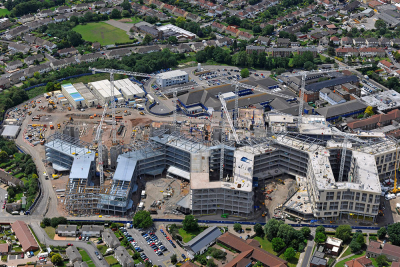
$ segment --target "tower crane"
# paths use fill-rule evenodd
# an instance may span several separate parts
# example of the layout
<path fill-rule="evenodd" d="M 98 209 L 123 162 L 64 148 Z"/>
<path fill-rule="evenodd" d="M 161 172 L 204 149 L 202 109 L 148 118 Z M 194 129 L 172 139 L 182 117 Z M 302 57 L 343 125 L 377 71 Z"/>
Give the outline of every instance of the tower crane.
<path fill-rule="evenodd" d="M 104 183 L 104 179 L 103 160 L 103 156 L 102 149 L 103 151 L 102 140 L 102 127 L 104 120 L 107 108 L 107 104 L 105 104 L 101 119 L 98 127 L 96 133 L 95 139 L 95 143 L 97 143 L 98 147 L 98 164 L 100 176 L 100 183 L 101 185 Z"/>
<path fill-rule="evenodd" d="M 302 80 L 301 81 L 301 85 L 299 95 L 300 102 L 299 103 L 299 115 L 298 124 L 300 124 L 302 120 L 303 111 L 304 107 L 304 102 L 305 86 L 305 82 L 307 78 L 307 75 L 325 73 L 338 71 L 351 70 L 356 70 L 356 69 L 372 67 L 372 63 L 367 65 L 358 66 L 352 67 L 345 67 L 333 68 L 324 70 L 320 70 L 302 71 L 292 74 L 285 75 L 283 76 L 288 77 L 301 76 Z"/>

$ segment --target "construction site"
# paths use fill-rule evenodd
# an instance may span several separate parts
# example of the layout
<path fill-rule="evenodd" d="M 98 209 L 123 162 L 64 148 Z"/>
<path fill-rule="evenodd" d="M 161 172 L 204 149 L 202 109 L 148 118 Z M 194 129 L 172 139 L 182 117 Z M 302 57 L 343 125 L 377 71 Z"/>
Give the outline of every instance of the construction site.
<path fill-rule="evenodd" d="M 48 171 L 45 175 L 52 181 L 60 213 L 71 216 L 92 216 L 97 215 L 128 216 L 140 209 L 148 210 L 156 217 L 178 216 L 182 214 L 239 218 L 251 220 L 259 217 L 310 221 L 316 219 L 335 221 L 344 218 L 355 218 L 375 222 L 381 210 L 381 198 L 391 188 L 384 188 L 380 181 L 393 177 L 398 158 L 397 141 L 379 134 L 369 134 L 361 132 L 354 134 L 344 133 L 328 123 L 322 116 L 304 115 L 300 112 L 298 116 L 271 112 L 266 117 L 261 109 L 239 109 L 230 114 L 223 97 L 219 98 L 222 113 L 209 120 L 192 118 L 185 121 L 177 121 L 177 111 L 173 111 L 173 116 L 157 117 L 150 114 L 140 115 L 145 110 L 132 105 L 127 101 L 123 106 L 118 98 L 134 95 L 138 102 L 147 102 L 146 93 L 125 89 L 114 87 L 113 70 L 95 70 L 111 73 L 110 82 L 99 85 L 68 84 L 62 87 L 64 91 L 53 92 L 33 100 L 21 108 L 26 116 L 24 122 L 18 121 L 24 140 L 38 150 Z M 104 91 L 104 100 L 97 96 L 96 91 Z M 75 97 L 65 97 L 67 91 Z M 141 85 L 129 86 L 136 89 Z M 182 90 L 176 86 L 175 92 Z"/>

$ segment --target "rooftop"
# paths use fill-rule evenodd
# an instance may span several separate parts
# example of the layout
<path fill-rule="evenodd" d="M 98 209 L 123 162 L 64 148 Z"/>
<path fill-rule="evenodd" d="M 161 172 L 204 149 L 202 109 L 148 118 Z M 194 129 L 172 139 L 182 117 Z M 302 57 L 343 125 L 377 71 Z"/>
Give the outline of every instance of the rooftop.
<path fill-rule="evenodd" d="M 389 90 L 387 91 L 381 92 L 377 94 L 361 97 L 362 100 L 369 105 L 375 107 L 380 111 L 384 111 L 389 110 L 400 107 L 400 94 L 393 90 Z"/>

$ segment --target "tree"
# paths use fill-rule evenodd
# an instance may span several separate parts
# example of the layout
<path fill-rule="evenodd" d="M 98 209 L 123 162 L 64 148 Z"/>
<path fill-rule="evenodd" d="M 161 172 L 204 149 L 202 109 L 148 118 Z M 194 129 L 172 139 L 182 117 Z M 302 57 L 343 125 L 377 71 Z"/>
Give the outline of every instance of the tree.
<path fill-rule="evenodd" d="M 171 36 L 168 38 L 168 42 L 174 44 L 178 43 L 178 40 L 176 36 Z"/>
<path fill-rule="evenodd" d="M 48 82 L 46 85 L 45 90 L 46 88 L 46 92 L 49 92 L 54 91 L 54 83 L 52 82 Z"/>
<path fill-rule="evenodd" d="M 311 232 L 310 228 L 308 227 L 302 227 L 300 231 L 302 232 L 305 238 L 308 238 Z"/>
<path fill-rule="evenodd" d="M 207 263 L 207 267 L 216 267 L 217 266 L 214 262 L 212 258 L 208 259 Z"/>
<path fill-rule="evenodd" d="M 67 39 L 69 43 L 70 42 L 72 46 L 80 46 L 78 45 L 83 44 L 84 40 L 82 39 L 82 35 L 80 33 L 73 31 L 69 31 L 67 35 Z"/>
<path fill-rule="evenodd" d="M 356 241 L 354 240 L 350 242 L 349 246 L 351 250 L 352 253 L 355 253 L 361 250 L 361 245 Z"/>
<path fill-rule="evenodd" d="M 124 0 L 124 1 L 121 5 L 122 8 L 127 11 L 131 10 L 131 5 L 128 0 Z"/>
<path fill-rule="evenodd" d="M 379 29 L 384 29 L 386 28 L 386 24 L 383 20 L 379 19 L 377 20 L 376 20 L 374 25 L 376 29 L 381 30 Z"/>
<path fill-rule="evenodd" d="M 50 226 L 51 224 L 51 219 L 49 218 L 43 218 L 42 223 L 46 226 Z"/>
<path fill-rule="evenodd" d="M 1 161 L 5 161 L 8 157 L 8 153 L 5 151 L 1 151 L 0 154 L 0 159 Z"/>
<path fill-rule="evenodd" d="M 61 256 L 59 255 L 61 254 L 56 254 L 52 256 L 51 259 L 51 260 L 54 265 L 58 265 L 62 264 L 63 260 Z"/>
<path fill-rule="evenodd" d="M 184 220 L 182 221 L 183 229 L 186 231 L 190 231 L 194 232 L 198 230 L 199 230 L 198 220 L 192 215 L 186 215 Z"/>
<path fill-rule="evenodd" d="M 177 262 L 177 255 L 175 254 L 173 254 L 170 258 L 172 264 L 176 264 Z"/>
<path fill-rule="evenodd" d="M 384 239 L 386 237 L 387 231 L 385 227 L 381 227 L 377 232 L 377 234 L 380 240 Z"/>
<path fill-rule="evenodd" d="M 264 234 L 263 228 L 262 228 L 261 224 L 258 223 L 254 225 L 254 232 L 255 232 L 257 236 L 263 236 Z"/>
<path fill-rule="evenodd" d="M 242 230 L 242 227 L 240 223 L 235 223 L 233 228 L 234 228 L 235 231 L 238 232 Z"/>
<path fill-rule="evenodd" d="M 346 242 L 351 239 L 351 233 L 352 229 L 350 225 L 340 225 L 336 230 L 335 237 L 336 237 Z"/>
<path fill-rule="evenodd" d="M 365 110 L 364 114 L 365 113 L 368 114 L 370 116 L 374 115 L 373 108 L 372 106 L 368 106 Z"/>
<path fill-rule="evenodd" d="M 204 51 L 199 51 L 196 55 L 196 61 L 199 63 L 203 63 L 207 61 L 207 53 Z"/>
<path fill-rule="evenodd" d="M 275 252 L 279 252 L 280 251 L 286 246 L 284 242 L 281 238 L 277 237 L 273 238 L 271 242 L 272 244 L 273 249 Z"/>
<path fill-rule="evenodd" d="M 277 236 L 279 230 L 279 226 L 283 224 L 283 222 L 275 219 L 270 219 L 266 224 L 264 228 L 265 235 L 266 235 L 268 240 L 270 241 Z"/>
<path fill-rule="evenodd" d="M 143 44 L 148 44 L 153 41 L 153 38 L 148 34 L 146 34 L 143 40 Z"/>
<path fill-rule="evenodd" d="M 132 256 L 133 259 L 139 259 L 140 257 L 140 253 L 136 251 L 135 251 L 133 255 Z"/>
<path fill-rule="evenodd" d="M 247 68 L 243 68 L 245 69 L 242 69 L 240 73 L 241 73 L 241 77 L 244 78 L 249 77 L 249 70 Z"/>
<path fill-rule="evenodd" d="M 392 224 L 388 226 L 387 231 L 388 237 L 389 235 L 389 240 L 391 241 L 393 245 L 398 246 L 400 245 L 400 223 L 398 222 L 393 224 Z"/>
<path fill-rule="evenodd" d="M 379 255 L 376 259 L 376 264 L 377 262 L 378 266 L 382 267 L 384 266 L 388 266 L 387 257 L 384 255 Z"/>
<path fill-rule="evenodd" d="M 308 61 L 304 63 L 304 68 L 307 70 L 312 70 L 314 68 L 314 64 L 310 61 Z"/>
<path fill-rule="evenodd" d="M 326 235 L 322 232 L 316 232 L 315 239 L 314 238 L 315 242 L 320 243 L 324 243 L 326 240 Z"/>
<path fill-rule="evenodd" d="M 121 12 L 117 9 L 113 9 L 111 13 L 111 14 L 110 18 L 113 19 L 120 19 L 121 17 Z"/>
<path fill-rule="evenodd" d="M 39 79 L 40 77 L 40 73 L 39 72 L 35 72 L 34 74 L 34 78 Z"/>
<path fill-rule="evenodd" d="M 139 211 L 134 215 L 133 220 L 133 226 L 136 228 L 147 228 L 153 225 L 153 221 L 148 211 L 142 210 L 143 211 Z"/>
<path fill-rule="evenodd" d="M 185 18 L 181 17 L 178 17 L 175 22 L 175 25 L 182 28 L 184 27 L 184 25 L 186 22 Z"/>
<path fill-rule="evenodd" d="M 335 56 L 335 49 L 333 47 L 329 46 L 327 50 L 328 55 L 333 56 Z"/>
<path fill-rule="evenodd" d="M 130 16 L 130 12 L 127 10 L 123 10 L 121 14 L 123 18 L 124 17 L 129 17 Z"/>
<path fill-rule="evenodd" d="M 294 258 L 296 254 L 295 250 L 291 247 L 289 247 L 289 249 L 288 247 L 284 253 L 284 255 L 285 259 L 289 261 Z"/>
<path fill-rule="evenodd" d="M 224 259 L 226 257 L 227 253 L 223 251 L 218 249 L 214 249 L 211 254 L 212 257 L 216 259 Z"/>

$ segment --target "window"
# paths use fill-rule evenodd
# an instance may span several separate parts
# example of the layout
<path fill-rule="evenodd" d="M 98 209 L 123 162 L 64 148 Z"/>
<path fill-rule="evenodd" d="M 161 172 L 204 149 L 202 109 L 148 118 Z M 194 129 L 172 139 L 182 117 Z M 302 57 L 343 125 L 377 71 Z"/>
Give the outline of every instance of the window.
<path fill-rule="evenodd" d="M 348 209 L 348 202 L 347 201 L 343 201 L 341 204 L 341 209 Z"/>
<path fill-rule="evenodd" d="M 380 198 L 377 194 L 375 197 L 375 204 L 379 204 L 380 202 Z"/>
<path fill-rule="evenodd" d="M 367 194 L 365 193 L 363 193 L 362 196 L 362 201 L 361 199 L 362 202 L 366 202 L 367 198 Z"/>
<path fill-rule="evenodd" d="M 358 201 L 359 201 L 360 197 L 360 193 L 356 193 L 356 197 L 355 200 Z"/>
<path fill-rule="evenodd" d="M 374 214 L 378 213 L 379 205 L 374 205 L 372 209 L 372 212 L 370 212 Z"/>
<path fill-rule="evenodd" d="M 337 192 L 337 198 L 335 199 L 340 200 L 341 196 L 341 192 Z"/>
<path fill-rule="evenodd" d="M 334 192 L 327 192 L 326 196 L 326 200 L 334 200 Z"/>
<path fill-rule="evenodd" d="M 370 193 L 368 203 L 372 203 L 373 199 L 373 195 L 371 194 Z"/>
<path fill-rule="evenodd" d="M 329 216 L 333 213 L 329 212 L 325 212 L 324 214 L 325 216 Z"/>
<path fill-rule="evenodd" d="M 356 203 L 355 208 L 356 211 L 364 211 L 365 208 L 365 204 L 361 203 Z"/>
<path fill-rule="evenodd" d="M 320 210 L 322 209 L 323 205 L 324 204 L 320 202 L 318 203 L 317 204 L 317 209 Z"/>
<path fill-rule="evenodd" d="M 323 210 L 326 210 L 327 208 L 327 202 L 324 202 L 323 205 Z"/>
<path fill-rule="evenodd" d="M 354 198 L 354 192 L 346 191 L 348 192 L 343 192 L 342 197 L 343 200 L 353 200 Z"/>
<path fill-rule="evenodd" d="M 369 212 L 370 208 L 370 204 L 368 204 L 367 207 L 366 212 Z"/>
<path fill-rule="evenodd" d="M 353 202 L 349 202 L 349 210 L 353 210 Z"/>
<path fill-rule="evenodd" d="M 338 202 L 331 202 L 329 206 L 329 210 L 338 210 Z"/>

